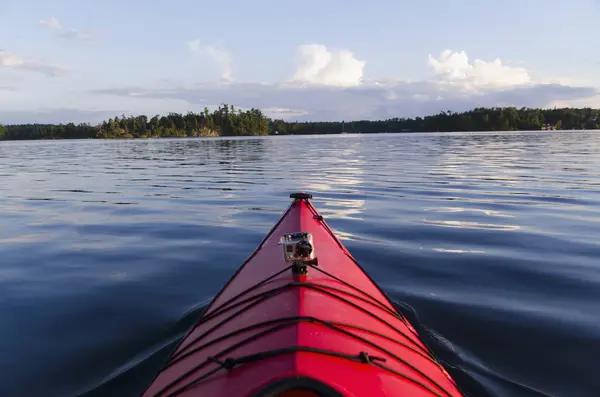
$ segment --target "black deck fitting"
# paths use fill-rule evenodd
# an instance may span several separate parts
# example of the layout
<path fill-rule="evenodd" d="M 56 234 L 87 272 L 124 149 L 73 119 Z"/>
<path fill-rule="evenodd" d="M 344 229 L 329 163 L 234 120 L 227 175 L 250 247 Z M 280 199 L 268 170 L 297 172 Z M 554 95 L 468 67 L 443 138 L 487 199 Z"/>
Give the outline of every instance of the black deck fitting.
<path fill-rule="evenodd" d="M 307 193 L 303 192 L 298 192 L 290 194 L 290 198 L 297 200 L 308 199 L 312 199 L 312 194 Z"/>

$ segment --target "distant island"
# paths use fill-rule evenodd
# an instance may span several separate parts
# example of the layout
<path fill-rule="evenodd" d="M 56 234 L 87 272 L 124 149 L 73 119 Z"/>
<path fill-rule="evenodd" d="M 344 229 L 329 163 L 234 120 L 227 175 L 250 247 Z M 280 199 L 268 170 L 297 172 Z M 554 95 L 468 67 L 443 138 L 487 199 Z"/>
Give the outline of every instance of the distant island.
<path fill-rule="evenodd" d="M 184 115 L 175 113 L 148 118 L 147 116 L 124 116 L 112 118 L 97 125 L 83 124 L 46 124 L 0 125 L 0 140 L 73 139 L 111 139 L 176 137 L 243 136 L 331 134 L 350 133 L 377 133 L 381 132 L 394 133 L 472 131 L 486 131 L 600 129 L 600 110 L 588 108 L 537 109 L 508 107 L 478 108 L 460 113 L 443 111 L 438 114 L 424 117 L 408 118 L 396 118 L 378 121 L 298 122 L 267 118 L 258 108 L 242 111 L 230 105 L 223 104 L 211 113 L 206 107 L 202 113 L 188 113 Z"/>

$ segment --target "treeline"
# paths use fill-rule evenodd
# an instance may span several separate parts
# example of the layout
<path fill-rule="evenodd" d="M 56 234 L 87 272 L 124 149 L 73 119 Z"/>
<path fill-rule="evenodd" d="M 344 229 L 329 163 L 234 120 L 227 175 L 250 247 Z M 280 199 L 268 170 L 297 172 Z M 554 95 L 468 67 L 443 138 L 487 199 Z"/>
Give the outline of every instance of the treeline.
<path fill-rule="evenodd" d="M 232 136 L 268 135 L 271 121 L 259 109 L 252 109 L 245 111 L 236 110 L 234 106 L 226 105 L 220 105 L 216 111 L 210 112 L 206 107 L 202 113 L 193 113 L 181 114 L 171 113 L 167 115 L 149 118 L 145 115 L 139 116 L 124 116 L 112 118 L 97 125 L 83 124 L 36 124 L 0 126 L 0 139 L 11 140 L 50 139 L 83 139 L 87 138 L 98 139 L 168 137 Z"/>
<path fill-rule="evenodd" d="M 466 112 L 458 113 L 450 111 L 443 111 L 438 114 L 424 117 L 408 118 L 395 118 L 387 120 L 375 121 L 333 122 L 284 122 L 278 119 L 272 123 L 274 130 L 284 134 L 306 134 L 319 133 L 323 134 L 344 132 L 348 133 L 407 132 L 421 132 L 480 131 L 514 131 L 518 130 L 565 129 L 600 129 L 600 110 L 588 108 L 533 109 L 531 108 L 499 107 L 497 108 L 477 108 Z"/>
<path fill-rule="evenodd" d="M 202 113 L 189 113 L 184 115 L 175 113 L 149 118 L 145 116 L 115 117 L 98 125 L 82 124 L 37 124 L 0 126 L 0 140 L 48 139 L 119 138 L 182 137 L 219 136 L 238 136 L 280 134 L 316 134 L 398 132 L 501 131 L 553 129 L 600 129 L 600 110 L 588 108 L 539 109 L 506 107 L 502 108 L 477 108 L 467 112 L 457 113 L 446 111 L 431 116 L 411 118 L 396 118 L 378 121 L 326 122 L 294 122 L 270 119 L 257 109 L 241 111 L 229 105 L 222 105 L 211 113 L 206 107 Z"/>

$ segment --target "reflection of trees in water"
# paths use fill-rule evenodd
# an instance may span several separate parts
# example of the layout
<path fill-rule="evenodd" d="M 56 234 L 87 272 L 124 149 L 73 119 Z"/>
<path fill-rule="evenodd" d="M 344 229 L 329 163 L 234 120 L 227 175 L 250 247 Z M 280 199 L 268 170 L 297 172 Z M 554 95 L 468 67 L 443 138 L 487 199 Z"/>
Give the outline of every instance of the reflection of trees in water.
<path fill-rule="evenodd" d="M 265 155 L 267 144 L 264 139 L 212 139 L 206 142 L 207 146 L 203 153 L 206 162 L 216 166 L 215 171 L 221 171 L 228 175 L 235 174 L 240 174 L 263 175 L 264 163 L 270 161 Z"/>
<path fill-rule="evenodd" d="M 258 139 L 215 139 L 207 141 L 209 144 L 213 144 L 216 152 L 222 157 L 236 159 L 242 162 L 253 162 L 262 161 L 265 150 L 266 141 L 260 138 Z"/>
<path fill-rule="evenodd" d="M 212 163 L 219 164 L 224 166 L 236 163 L 259 163 L 264 160 L 265 146 L 265 139 L 217 139 L 154 139 L 133 141 L 109 142 L 108 145 L 114 145 L 114 159 L 119 162 L 138 162 L 142 161 L 177 163 L 182 166 L 205 165 Z"/>

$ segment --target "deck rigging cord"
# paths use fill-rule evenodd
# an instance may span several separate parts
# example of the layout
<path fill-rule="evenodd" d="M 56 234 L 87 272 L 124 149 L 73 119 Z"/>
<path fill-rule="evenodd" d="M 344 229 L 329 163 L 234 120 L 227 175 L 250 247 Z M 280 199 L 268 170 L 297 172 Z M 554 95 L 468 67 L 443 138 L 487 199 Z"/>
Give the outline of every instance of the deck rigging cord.
<path fill-rule="evenodd" d="M 414 340 L 379 316 L 341 296 L 345 294 L 359 300 L 373 305 L 406 323 L 402 316 L 387 307 L 375 298 L 314 265 L 308 265 L 313 269 L 337 280 L 369 297 L 368 299 L 337 288 L 316 283 L 299 281 L 290 282 L 256 294 L 239 301 L 242 297 L 275 280 L 280 276 L 291 270 L 292 264 L 238 294 L 212 310 L 200 319 L 192 330 L 212 319 L 238 308 L 241 308 L 200 335 L 189 341 L 171 357 L 163 369 L 165 369 L 214 344 L 247 332 L 268 327 L 229 347 L 193 367 L 155 393 L 154 397 L 175 397 L 221 370 L 230 370 L 243 364 L 257 361 L 280 355 L 302 351 L 333 356 L 373 365 L 413 382 L 438 397 L 451 396 L 445 389 L 434 380 L 405 360 L 376 344 L 343 328 L 352 328 L 384 337 L 411 350 L 438 365 L 439 363 L 429 350 L 418 344 Z M 256 323 L 211 340 L 199 346 L 196 345 L 211 333 L 247 310 L 292 288 L 306 288 L 318 291 L 346 303 L 385 324 L 413 345 L 387 337 L 375 331 L 345 323 L 326 321 L 311 317 L 288 317 Z M 433 384 L 442 394 L 416 379 L 401 373 L 380 362 L 386 360 L 366 353 L 350 354 L 301 346 L 295 346 L 267 351 L 237 358 L 230 357 L 220 359 L 228 353 L 259 338 L 300 322 L 309 322 L 316 323 L 351 337 L 371 346 L 412 369 Z M 177 384 L 182 382 L 207 366 L 216 363 L 216 367 L 194 379 L 176 388 Z"/>

